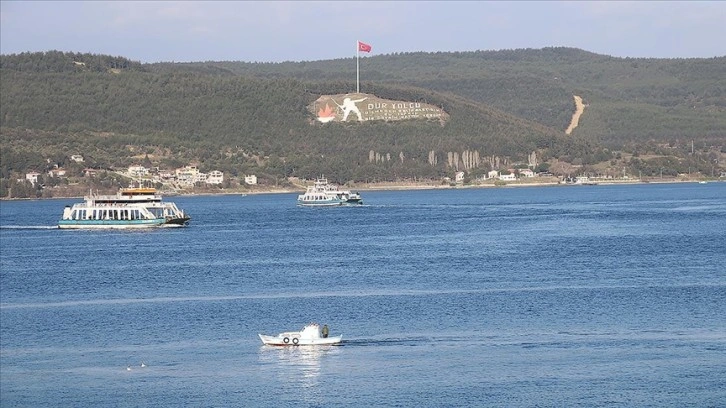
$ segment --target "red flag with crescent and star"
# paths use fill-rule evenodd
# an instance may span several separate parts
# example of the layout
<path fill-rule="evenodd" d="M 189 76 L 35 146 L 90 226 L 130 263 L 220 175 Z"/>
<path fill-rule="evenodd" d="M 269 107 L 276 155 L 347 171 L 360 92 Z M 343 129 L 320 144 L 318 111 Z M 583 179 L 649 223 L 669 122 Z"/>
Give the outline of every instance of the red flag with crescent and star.
<path fill-rule="evenodd" d="M 364 52 L 371 52 L 372 48 L 371 45 L 358 41 L 358 47 L 359 51 Z"/>

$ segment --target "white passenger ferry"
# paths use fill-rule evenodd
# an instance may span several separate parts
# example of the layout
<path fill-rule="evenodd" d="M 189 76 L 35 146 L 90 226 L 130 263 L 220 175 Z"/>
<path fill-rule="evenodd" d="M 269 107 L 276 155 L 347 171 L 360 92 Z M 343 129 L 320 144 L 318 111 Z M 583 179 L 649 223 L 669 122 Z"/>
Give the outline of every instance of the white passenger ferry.
<path fill-rule="evenodd" d="M 114 228 L 119 229 L 161 227 L 177 227 L 187 225 L 191 218 L 181 210 L 172 202 L 164 202 L 160 194 L 153 188 L 123 188 L 115 195 L 97 195 L 92 193 L 85 197 L 84 202 L 65 207 L 62 218 L 59 222 L 60 229 Z"/>
<path fill-rule="evenodd" d="M 315 181 L 314 185 L 308 187 L 305 193 L 298 196 L 297 204 L 303 206 L 330 206 L 353 205 L 358 205 L 363 204 L 362 198 L 359 193 L 346 190 L 340 190 L 335 184 L 329 184 L 327 179 L 320 178 Z"/>

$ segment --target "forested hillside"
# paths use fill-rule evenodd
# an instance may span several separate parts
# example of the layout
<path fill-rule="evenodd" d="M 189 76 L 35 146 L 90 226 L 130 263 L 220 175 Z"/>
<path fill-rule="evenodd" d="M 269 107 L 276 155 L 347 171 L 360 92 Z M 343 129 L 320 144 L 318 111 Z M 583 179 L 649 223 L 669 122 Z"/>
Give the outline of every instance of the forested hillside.
<path fill-rule="evenodd" d="M 561 130 L 567 128 L 573 109 L 573 95 L 581 95 L 589 106 L 576 132 L 589 138 L 599 140 L 614 149 L 628 143 L 689 141 L 693 139 L 707 143 L 723 142 L 726 135 L 726 57 L 681 59 L 619 58 L 596 54 L 576 49 L 559 47 L 555 48 L 468 52 L 405 53 L 361 58 L 361 81 L 372 84 L 391 83 L 402 84 L 445 93 L 451 93 L 496 107 L 506 112 Z M 289 62 L 277 64 L 232 62 L 211 62 L 183 64 L 152 64 L 147 68 L 160 72 L 183 69 L 214 74 L 238 74 L 269 78 L 292 77 L 304 80 L 334 81 L 355 78 L 355 60 L 350 58 L 330 61 L 304 62 Z"/>
<path fill-rule="evenodd" d="M 264 183 L 285 180 L 289 177 L 312 178 L 323 173 L 335 182 L 439 179 L 461 169 L 470 177 L 519 164 L 543 164 L 554 159 L 581 167 L 581 171 L 603 162 L 620 171 L 625 164 L 633 171 L 652 172 L 666 163 L 668 173 L 677 174 L 685 166 L 712 172 L 726 134 L 726 59 L 672 60 L 615 59 L 569 48 L 465 53 L 419 53 L 377 56 L 361 59 L 362 90 L 382 98 L 424 102 L 443 107 L 451 119 L 444 125 L 437 121 L 318 123 L 306 108 L 321 95 L 355 91 L 355 61 L 351 59 L 280 64 L 228 62 L 142 64 L 120 57 L 61 52 L 31 53 L 0 56 L 0 175 L 6 185 L 29 171 L 45 172 L 56 167 L 70 168 L 70 174 L 81 177 L 83 168 L 114 169 L 140 163 L 167 169 L 194 163 L 204 171 L 219 170 L 232 177 L 256 173 Z M 571 136 L 564 133 L 574 110 L 573 95 L 581 95 L 588 106 Z M 636 158 L 646 152 L 675 158 L 654 163 Z M 624 163 L 619 151 L 635 155 L 635 161 Z M 82 165 L 70 160 L 71 155 L 83 155 L 86 160 Z M 693 144 L 699 155 L 687 156 Z"/>

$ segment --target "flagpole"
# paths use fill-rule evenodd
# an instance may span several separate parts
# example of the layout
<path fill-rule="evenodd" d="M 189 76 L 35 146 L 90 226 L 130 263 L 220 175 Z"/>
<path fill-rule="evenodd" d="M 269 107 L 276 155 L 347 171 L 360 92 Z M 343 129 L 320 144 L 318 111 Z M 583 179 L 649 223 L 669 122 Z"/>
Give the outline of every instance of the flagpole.
<path fill-rule="evenodd" d="M 356 93 L 359 93 L 359 57 L 360 47 L 360 43 L 358 40 L 356 43 L 356 59 L 357 73 L 357 77 L 356 81 L 357 87 Z"/>

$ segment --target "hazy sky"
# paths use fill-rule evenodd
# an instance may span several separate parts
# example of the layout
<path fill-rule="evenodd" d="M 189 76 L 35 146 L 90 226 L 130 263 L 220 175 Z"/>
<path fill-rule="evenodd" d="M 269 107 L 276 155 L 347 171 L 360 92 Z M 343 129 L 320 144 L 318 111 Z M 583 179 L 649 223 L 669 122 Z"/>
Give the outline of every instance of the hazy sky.
<path fill-rule="evenodd" d="M 726 1 L 689 2 L 667 1 L 610 2 L 582 1 L 551 2 L 501 1 L 481 2 L 395 1 L 319 1 L 315 2 L 235 1 L 139 1 L 16 1 L 0 0 L 0 54 L 55 50 L 122 56 L 140 62 L 237 61 L 260 62 L 309 61 L 355 57 L 357 39 L 371 45 L 373 55 L 401 52 L 471 51 L 566 46 L 619 57 L 713 57 L 726 55 Z"/>

